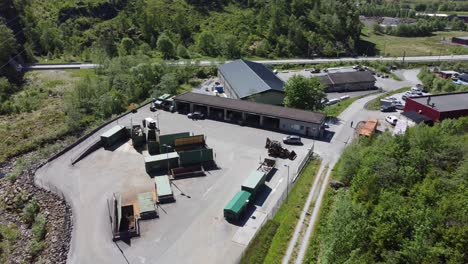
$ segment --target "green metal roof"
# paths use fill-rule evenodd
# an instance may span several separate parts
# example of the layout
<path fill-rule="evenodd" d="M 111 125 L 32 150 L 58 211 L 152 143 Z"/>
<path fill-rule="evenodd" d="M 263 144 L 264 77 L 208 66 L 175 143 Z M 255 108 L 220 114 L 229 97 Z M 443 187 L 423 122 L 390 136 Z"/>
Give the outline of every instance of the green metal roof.
<path fill-rule="evenodd" d="M 249 192 L 245 191 L 242 190 L 237 193 L 236 194 L 225 207 L 224 210 L 229 210 L 235 213 L 239 213 L 245 204 L 247 200 L 249 200 L 251 195 Z"/>
<path fill-rule="evenodd" d="M 177 152 L 172 152 L 168 153 L 156 155 L 149 156 L 145 157 L 145 163 L 152 162 L 163 161 L 165 160 L 179 158 L 179 156 Z"/>
<path fill-rule="evenodd" d="M 166 175 L 164 176 L 157 176 L 154 178 L 155 180 L 157 192 L 158 197 L 159 196 L 163 196 L 172 195 L 173 193 L 170 185 L 170 181 L 168 176 Z"/>
<path fill-rule="evenodd" d="M 249 176 L 243 183 L 242 186 L 243 187 L 250 189 L 256 189 L 259 184 L 262 183 L 265 173 L 257 170 L 254 170 Z"/>
<path fill-rule="evenodd" d="M 153 196 L 153 193 L 151 192 L 144 192 L 146 193 L 142 193 L 138 194 L 138 203 L 140 211 L 140 213 L 143 212 L 148 212 L 155 211 Z"/>
<path fill-rule="evenodd" d="M 124 127 L 119 125 L 117 125 L 107 131 L 100 136 L 103 137 L 108 138 L 119 132 L 123 129 L 124 129 Z"/>

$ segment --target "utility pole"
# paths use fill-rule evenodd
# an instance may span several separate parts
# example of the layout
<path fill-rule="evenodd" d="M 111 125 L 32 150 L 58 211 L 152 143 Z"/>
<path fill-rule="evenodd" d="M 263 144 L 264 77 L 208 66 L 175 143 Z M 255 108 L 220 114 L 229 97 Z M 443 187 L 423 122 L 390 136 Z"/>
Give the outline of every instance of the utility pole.
<path fill-rule="evenodd" d="M 288 203 L 289 187 L 289 181 L 290 183 L 289 178 L 289 170 L 290 166 L 286 164 L 284 166 L 288 168 L 287 181 L 287 190 L 286 199 L 286 203 Z"/>

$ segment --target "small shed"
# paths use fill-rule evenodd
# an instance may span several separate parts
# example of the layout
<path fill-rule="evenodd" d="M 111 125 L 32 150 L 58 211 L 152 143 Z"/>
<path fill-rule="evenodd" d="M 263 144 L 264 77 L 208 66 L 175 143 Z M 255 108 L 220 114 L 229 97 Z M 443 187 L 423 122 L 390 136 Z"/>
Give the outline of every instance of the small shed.
<path fill-rule="evenodd" d="M 364 136 L 371 137 L 375 131 L 378 125 L 378 120 L 376 119 L 371 119 L 373 118 L 369 119 L 368 120 L 361 128 L 360 127 L 359 134 L 360 136 Z"/>
<path fill-rule="evenodd" d="M 158 199 L 158 203 L 165 203 L 174 202 L 175 200 L 171 186 L 169 176 L 165 175 L 163 176 L 156 176 L 155 179 L 156 191 Z"/>
<path fill-rule="evenodd" d="M 228 220 L 239 220 L 239 219 L 242 214 L 246 209 L 248 205 L 250 197 L 251 197 L 251 193 L 242 190 L 238 192 L 235 195 L 224 208 L 224 217 Z"/>
<path fill-rule="evenodd" d="M 171 152 L 169 153 L 150 156 L 145 157 L 145 167 L 147 172 L 149 173 L 160 170 L 167 169 L 175 168 L 179 166 L 179 156 L 177 152 Z"/>
<path fill-rule="evenodd" d="M 241 188 L 241 189 L 249 192 L 252 194 L 256 194 L 261 187 L 265 182 L 266 176 L 265 172 L 260 171 L 256 170 L 252 172 L 251 173 L 247 179 L 242 183 Z"/>
<path fill-rule="evenodd" d="M 119 141 L 125 138 L 126 136 L 126 130 L 124 126 L 116 125 L 101 135 L 101 142 L 104 148 L 106 148 L 106 149 L 110 147 Z"/>
<path fill-rule="evenodd" d="M 157 217 L 158 216 L 155 205 L 156 203 L 156 195 L 155 191 L 150 192 L 138 193 L 138 203 L 140 214 L 140 219 L 144 220 L 147 219 L 152 219 Z"/>

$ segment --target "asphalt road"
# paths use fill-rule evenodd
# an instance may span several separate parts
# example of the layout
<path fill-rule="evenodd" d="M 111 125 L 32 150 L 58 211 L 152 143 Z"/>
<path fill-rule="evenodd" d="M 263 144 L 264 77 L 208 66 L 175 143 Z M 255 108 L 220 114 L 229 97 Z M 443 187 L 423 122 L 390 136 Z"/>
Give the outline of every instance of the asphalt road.
<path fill-rule="evenodd" d="M 368 61 L 402 62 L 426 62 L 428 63 L 445 61 L 445 62 L 468 61 L 468 55 L 445 55 L 443 56 L 426 56 L 404 57 L 360 57 L 328 58 L 306 59 L 289 59 L 267 60 L 255 60 L 255 62 L 270 65 L 293 64 L 314 64 L 339 62 L 362 63 Z M 34 64 L 22 65 L 22 70 L 44 70 L 67 69 L 84 69 L 101 67 L 99 64 L 83 63 L 66 63 L 62 64 Z M 206 60 L 200 61 L 195 61 L 167 61 L 166 64 L 181 65 L 193 65 L 206 66 L 223 64 L 230 61 L 210 61 Z"/>

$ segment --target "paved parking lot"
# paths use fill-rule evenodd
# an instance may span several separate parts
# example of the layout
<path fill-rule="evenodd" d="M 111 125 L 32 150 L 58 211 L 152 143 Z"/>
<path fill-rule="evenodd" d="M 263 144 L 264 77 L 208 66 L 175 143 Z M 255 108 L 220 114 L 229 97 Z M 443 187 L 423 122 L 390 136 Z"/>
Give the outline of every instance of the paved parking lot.
<path fill-rule="evenodd" d="M 118 243 L 130 263 L 232 263 L 238 260 L 243 250 L 277 202 L 286 188 L 287 168 L 283 165 L 290 165 L 291 181 L 294 171 L 314 141 L 303 138 L 304 146 L 287 147 L 299 154 L 295 161 L 277 159 L 277 171 L 267 183 L 259 199 L 255 202 L 256 208 L 253 214 L 256 219 L 246 218 L 247 222 L 235 225 L 226 222 L 223 217 L 223 208 L 236 192 L 252 170 L 256 169 L 261 159 L 265 158 L 267 153 L 264 147 L 266 137 L 279 140 L 286 135 L 279 133 L 209 120 L 193 121 L 182 115 L 159 111 L 152 114 L 146 107 L 138 112 L 127 116 L 118 121 L 122 126 L 138 122 L 145 117 L 155 117 L 160 123 L 162 134 L 187 131 L 207 135 L 207 144 L 214 149 L 219 170 L 210 171 L 207 176 L 174 181 L 173 189 L 177 199 L 176 203 L 163 205 L 159 208 L 160 219 L 141 221 L 141 237 L 132 239 L 131 246 L 119 241 Z M 74 221 L 71 249 L 69 253 L 69 263 L 126 263 L 116 246 L 111 240 L 111 232 L 106 201 L 115 192 L 124 192 L 130 189 L 144 189 L 154 184 L 146 173 L 144 167 L 144 153 L 137 153 L 128 141 L 113 151 L 97 150 L 73 166 L 69 162 L 103 132 L 115 125 L 115 123 L 107 126 L 90 138 L 59 158 L 40 169 L 36 175 L 37 182 L 45 186 L 51 185 L 61 190 L 72 205 Z"/>
<path fill-rule="evenodd" d="M 401 70 L 396 72 L 397 75 L 401 77 L 403 81 L 398 81 L 391 78 L 386 78 L 376 77 L 376 82 L 375 86 L 381 88 L 385 91 L 390 91 L 409 86 L 413 86 L 418 83 L 417 79 L 417 75 L 420 71 L 416 69 L 410 70 Z M 309 71 L 301 70 L 291 70 L 287 71 L 283 71 L 278 73 L 278 77 L 286 82 L 287 80 L 295 75 L 301 75 L 307 77 L 319 76 L 326 75 L 326 73 L 316 73 L 314 74 Z M 362 90 L 364 91 L 344 92 L 339 92 L 327 93 L 327 97 L 329 100 L 339 98 L 344 95 L 348 95 L 352 98 L 367 95 L 375 92 L 375 90 Z"/>

